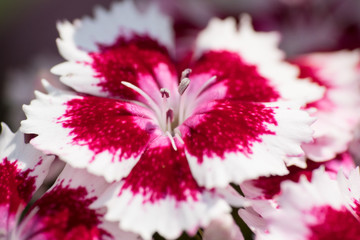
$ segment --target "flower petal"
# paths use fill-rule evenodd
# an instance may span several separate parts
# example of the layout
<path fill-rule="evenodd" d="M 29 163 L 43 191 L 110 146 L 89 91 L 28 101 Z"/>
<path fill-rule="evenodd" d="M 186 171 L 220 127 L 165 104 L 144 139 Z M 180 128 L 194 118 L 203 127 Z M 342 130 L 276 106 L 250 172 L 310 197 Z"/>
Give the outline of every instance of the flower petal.
<path fill-rule="evenodd" d="M 213 55 L 211 61 L 205 61 L 207 67 L 197 71 L 208 75 L 197 81 L 198 86 L 194 86 L 195 89 L 204 84 L 205 81 L 214 75 L 219 74 L 220 77 L 226 77 L 219 80 L 225 80 L 229 82 L 234 81 L 248 87 L 241 90 L 243 91 L 238 95 L 262 101 L 267 101 L 276 99 L 291 100 L 297 101 L 301 105 L 321 98 L 324 90 L 318 86 L 307 81 L 299 81 L 297 78 L 298 70 L 284 61 L 284 53 L 278 48 L 279 36 L 277 33 L 265 33 L 255 32 L 251 25 L 249 16 L 245 15 L 241 18 L 239 30 L 237 29 L 235 20 L 231 18 L 223 20 L 213 19 L 205 30 L 199 34 L 196 45 L 196 49 L 195 58 L 201 61 L 208 59 Z M 215 56 L 212 52 L 225 52 L 228 57 L 224 60 L 224 53 L 220 58 L 218 53 Z M 253 97 L 247 95 L 248 91 L 253 91 L 257 94 Z M 232 84 L 227 83 L 229 86 L 228 93 L 233 92 Z M 222 74 L 225 68 L 227 72 L 233 74 L 227 76 Z M 256 90 L 249 87 L 260 87 L 260 89 Z M 240 63 L 241 69 L 236 68 Z M 208 67 L 208 72 L 205 71 Z"/>
<path fill-rule="evenodd" d="M 264 217 L 269 222 L 269 234 L 261 239 L 278 239 L 276 240 L 286 239 L 356 239 L 360 233 L 359 229 L 360 223 L 352 214 L 348 209 L 340 190 L 337 181 L 330 179 L 323 169 L 315 170 L 312 179 L 310 183 L 303 177 L 298 184 L 290 181 L 282 183 L 282 195 L 278 198 L 279 208 L 267 213 Z M 295 222 L 298 224 L 293 224 Z"/>
<path fill-rule="evenodd" d="M 359 167 L 355 167 L 351 172 L 347 178 L 345 173 L 340 171 L 338 175 L 338 182 L 344 198 L 348 204 L 354 215 L 358 218 L 360 218 L 360 176 Z"/>
<path fill-rule="evenodd" d="M 225 214 L 212 221 L 209 225 L 205 230 L 203 239 L 206 240 L 217 240 L 221 239 L 232 240 L 244 240 L 244 238 L 239 228 L 230 214 Z"/>
<path fill-rule="evenodd" d="M 58 240 L 63 239 L 67 240 L 78 239 L 90 240 L 95 239 L 107 240 L 114 239 L 116 235 L 125 236 L 129 239 L 137 239 L 136 234 L 127 233 L 113 227 L 111 223 L 107 222 L 103 219 L 104 209 L 93 209 L 92 204 L 108 185 L 103 178 L 94 176 L 83 170 L 73 168 L 67 165 L 51 189 L 46 192 L 40 199 L 36 201 L 30 210 L 28 215 L 26 215 L 17 232 L 19 239 L 27 239 L 31 238 L 42 239 L 54 239 Z"/>
<path fill-rule="evenodd" d="M 54 158 L 53 156 L 46 156 L 39 151 L 35 150 L 30 144 L 25 144 L 24 134 L 17 132 L 15 134 L 3 123 L 1 124 L 2 130 L 0 140 L 0 219 L 0 231 L 7 236 L 7 233 L 12 231 L 20 217 L 21 212 L 29 202 L 36 190 L 39 188 L 47 174 L 50 166 Z"/>
<path fill-rule="evenodd" d="M 158 130 L 151 118 L 151 112 L 145 108 L 129 102 L 125 102 L 117 100 L 98 97 L 77 95 L 58 90 L 56 90 L 47 95 L 41 93 L 37 93 L 37 99 L 32 101 L 30 105 L 24 107 L 28 119 L 22 122 L 22 130 L 27 133 L 33 133 L 38 135 L 30 141 L 36 147 L 48 153 L 52 153 L 57 155 L 63 160 L 75 167 L 86 168 L 94 174 L 103 176 L 109 181 L 118 180 L 127 175 L 140 157 L 146 146 L 153 136 L 157 135 Z M 133 141 L 137 143 L 133 145 Z"/>
<path fill-rule="evenodd" d="M 179 141 L 175 140 L 177 147 L 177 151 L 174 150 L 168 138 L 161 137 L 153 141 L 138 163 L 127 177 L 122 182 L 113 184 L 108 191 L 108 199 L 103 200 L 108 208 L 106 219 L 114 221 L 119 220 L 122 229 L 139 233 L 145 239 L 150 239 L 153 234 L 157 232 L 166 238 L 174 239 L 180 236 L 183 230 L 192 235 L 196 233 L 198 227 L 208 225 L 211 219 L 223 213 L 229 212 L 229 207 L 224 200 L 220 199 L 215 191 L 210 191 L 198 186 L 196 182 L 193 178 L 188 165 L 182 145 Z"/>
<path fill-rule="evenodd" d="M 59 65 L 52 69 L 53 73 L 61 75 L 62 82 L 78 91 L 99 96 L 107 96 L 130 99 L 141 98 L 137 93 L 130 90 L 120 82 L 124 81 L 129 82 L 141 88 L 157 101 L 161 101 L 160 88 L 163 87 L 173 90 L 177 87 L 176 71 L 170 60 L 169 49 L 173 49 L 173 38 L 169 18 L 160 13 L 159 9 L 153 5 L 143 12 L 139 11 L 131 0 L 114 4 L 109 12 L 99 8 L 95 11 L 95 19 L 85 18 L 75 21 L 73 25 L 67 22 L 58 25 L 61 39 L 57 39 L 60 52 L 76 52 L 72 54 L 65 54 L 64 57 L 70 61 Z"/>
<path fill-rule="evenodd" d="M 306 177 L 310 182 L 313 171 L 321 166 L 325 168 L 326 173 L 332 178 L 335 179 L 339 170 L 341 169 L 347 173 L 348 176 L 350 169 L 353 169 L 355 165 L 349 153 L 345 151 L 345 153 L 340 154 L 334 159 L 328 161 L 324 163 L 314 162 L 308 159 L 306 168 L 301 168 L 297 166 L 292 166 L 288 167 L 289 174 L 280 176 L 261 177 L 255 180 L 246 181 L 241 184 L 241 188 L 246 197 L 254 199 L 275 199 L 273 198 L 281 193 L 281 183 L 287 180 L 298 182 L 302 176 Z"/>
<path fill-rule="evenodd" d="M 193 175 L 199 184 L 208 188 L 217 187 L 224 187 L 231 182 L 239 183 L 245 180 L 271 174 L 282 175 L 288 173 L 283 160 L 286 156 L 295 156 L 304 154 L 299 144 L 311 140 L 311 130 L 309 126 L 312 120 L 304 111 L 296 110 L 296 107 L 282 103 L 250 103 L 239 101 L 215 101 L 196 110 L 194 115 L 188 118 L 180 128 L 185 144 L 185 149 Z"/>
<path fill-rule="evenodd" d="M 317 161 L 325 161 L 334 158 L 337 154 L 347 150 L 350 142 L 353 138 L 353 132 L 360 120 L 360 115 L 358 111 L 360 104 L 360 73 L 356 66 L 360 60 L 359 51 L 341 51 L 329 53 L 315 53 L 301 56 L 291 61 L 300 68 L 300 78 L 309 78 L 314 82 L 326 88 L 324 96 L 319 100 L 308 104 L 306 108 L 315 108 L 318 110 L 312 114 L 318 120 L 313 124 L 314 134 L 314 142 L 310 144 L 304 144 L 303 148 L 310 159 Z"/>

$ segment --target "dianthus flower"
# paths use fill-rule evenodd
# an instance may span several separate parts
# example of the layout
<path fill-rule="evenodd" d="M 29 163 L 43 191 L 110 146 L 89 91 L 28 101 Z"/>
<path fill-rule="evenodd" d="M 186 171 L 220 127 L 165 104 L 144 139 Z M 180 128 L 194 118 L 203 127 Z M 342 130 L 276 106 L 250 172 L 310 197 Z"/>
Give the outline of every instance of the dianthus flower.
<path fill-rule="evenodd" d="M 113 223 L 103 220 L 104 210 L 92 208 L 92 205 L 101 194 L 107 184 L 102 177 L 95 177 L 83 170 L 66 166 L 54 184 L 47 192 L 31 205 L 31 201 L 35 194 L 40 195 L 39 189 L 48 173 L 55 156 L 47 156 L 35 149 L 29 144 L 25 144 L 25 135 L 19 132 L 12 133 L 6 125 L 2 123 L 2 129 L 0 137 L 0 188 L 1 192 L 0 197 L 0 239 L 15 240 L 45 239 L 62 240 L 76 240 L 80 239 L 87 240 L 102 239 L 107 240 L 120 239 L 137 240 L 137 235 L 122 231 Z"/>
<path fill-rule="evenodd" d="M 360 230 L 359 213 L 360 188 L 359 183 L 360 177 L 359 172 L 359 168 L 355 168 L 350 174 L 348 178 L 343 175 L 340 171 L 337 179 L 332 179 L 321 169 L 315 170 L 310 181 L 303 176 L 298 184 L 291 181 L 284 182 L 281 187 L 283 194 L 278 198 L 279 208 L 267 212 L 264 217 L 268 223 L 269 232 L 260 235 L 255 239 L 274 239 L 278 240 L 285 239 L 313 240 L 324 239 L 332 239 L 337 240 L 344 239 L 348 240 L 353 239 L 359 239 Z"/>
<path fill-rule="evenodd" d="M 167 238 L 177 238 L 183 230 L 193 235 L 200 226 L 206 227 L 212 219 L 227 213 L 230 209 L 219 189 L 227 187 L 230 182 L 236 183 L 266 175 L 287 173 L 286 163 L 291 162 L 291 157 L 303 155 L 301 144 L 312 140 L 310 125 L 313 119 L 298 107 L 322 97 L 322 89 L 308 81 L 297 81 L 297 69 L 282 61 L 284 54 L 276 47 L 279 35 L 272 33 L 256 33 L 252 28 L 248 17 L 244 16 L 238 29 L 234 19 L 212 20 L 207 28 L 199 34 L 189 63 L 183 68 L 174 54 L 174 42 L 170 19 L 153 6 L 140 13 L 130 0 L 112 6 L 110 12 L 97 7 L 94 19 L 84 18 L 73 23 L 63 22 L 58 25 L 60 37 L 57 41 L 60 53 L 68 61 L 53 68 L 53 72 L 61 76 L 61 81 L 76 91 L 64 91 L 56 89 L 45 83 L 49 94 L 37 93 L 37 99 L 24 108 L 27 118 L 22 124 L 21 131 L 37 135 L 30 141 L 35 147 L 47 153 L 55 154 L 73 167 L 86 169 L 93 174 L 104 177 L 111 184 L 97 203 L 108 208 L 104 219 L 119 222 L 120 228 L 138 233 L 147 240 L 156 232 Z"/>
<path fill-rule="evenodd" d="M 306 108 L 310 110 L 315 110 L 311 115 L 317 118 L 312 127 L 314 130 L 314 141 L 311 143 L 303 144 L 303 148 L 308 158 L 314 161 L 326 161 L 334 158 L 339 154 L 347 150 L 351 141 L 354 139 L 354 132 L 360 121 L 360 115 L 358 111 L 360 104 L 360 72 L 357 66 L 360 60 L 359 50 L 348 51 L 344 51 L 321 53 L 314 53 L 298 56 L 290 61 L 301 69 L 299 77 L 303 78 L 307 78 L 325 88 L 324 96 L 320 99 L 307 105 Z"/>

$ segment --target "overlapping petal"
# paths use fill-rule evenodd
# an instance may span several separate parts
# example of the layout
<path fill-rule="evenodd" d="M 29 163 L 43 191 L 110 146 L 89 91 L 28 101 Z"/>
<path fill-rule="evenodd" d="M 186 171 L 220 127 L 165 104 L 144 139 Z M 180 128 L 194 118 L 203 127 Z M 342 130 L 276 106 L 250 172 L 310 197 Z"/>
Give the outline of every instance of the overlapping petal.
<path fill-rule="evenodd" d="M 307 105 L 307 109 L 315 108 L 318 110 L 311 114 L 316 117 L 317 121 L 313 124 L 314 134 L 314 142 L 310 144 L 304 144 L 303 147 L 309 158 L 315 161 L 325 161 L 334 158 L 337 154 L 347 150 L 350 142 L 353 138 L 353 132 L 360 120 L 358 109 L 360 105 L 360 93 L 359 89 L 360 79 L 360 73 L 357 67 L 360 56 L 358 51 L 341 51 L 330 53 L 315 53 L 301 56 L 291 61 L 300 68 L 300 77 L 305 78 L 309 78 L 314 82 L 326 88 L 325 94 L 322 98 Z"/>
<path fill-rule="evenodd" d="M 25 144 L 24 134 L 17 132 L 14 134 L 3 122 L 1 125 L 2 129 L 0 139 L 0 219 L 1 217 L 0 226 L 1 236 L 7 238 L 11 236 L 20 217 L 21 213 L 42 183 L 48 172 L 49 167 L 55 157 L 51 156 L 46 156 L 39 151 L 35 150 L 30 144 Z"/>
<path fill-rule="evenodd" d="M 269 223 L 269 234 L 263 235 L 260 239 L 319 239 L 356 239 L 359 235 L 359 228 L 360 224 L 358 220 L 348 208 L 348 204 L 343 197 L 337 181 L 331 178 L 321 169 L 314 172 L 311 183 L 304 178 L 301 179 L 299 184 L 291 182 L 285 182 L 282 186 L 282 194 L 279 198 L 279 208 L 275 209 L 264 216 Z"/>
<path fill-rule="evenodd" d="M 103 219 L 104 209 L 96 209 L 91 206 L 101 194 L 107 185 L 104 179 L 100 177 L 96 177 L 82 170 L 73 168 L 67 165 L 51 189 L 50 189 L 38 200 L 34 203 L 22 222 L 21 222 L 14 239 L 28 239 L 32 238 L 37 239 L 72 240 L 79 239 L 90 240 L 97 239 L 101 240 L 122 239 L 138 239 L 136 235 L 131 233 L 127 233 L 119 229 L 114 228 L 113 224 L 108 222 Z"/>
<path fill-rule="evenodd" d="M 244 238 L 239 228 L 236 224 L 231 215 L 229 214 L 225 214 L 227 215 L 223 215 L 217 219 L 213 220 L 205 230 L 203 239 L 206 240 L 217 240 L 221 239 L 234 240 L 244 240 Z"/>
<path fill-rule="evenodd" d="M 246 197 L 253 199 L 263 199 L 272 200 L 281 193 L 281 183 L 290 180 L 296 182 L 300 180 L 301 176 L 306 177 L 310 182 L 312 175 L 313 171 L 321 166 L 323 166 L 327 174 L 334 180 L 341 169 L 345 173 L 343 174 L 349 175 L 351 170 L 356 166 L 349 152 L 345 152 L 338 155 L 335 158 L 324 163 L 314 162 L 309 160 L 305 163 L 307 164 L 306 168 L 301 168 L 297 166 L 292 166 L 288 167 L 289 173 L 285 175 L 281 176 L 277 176 L 261 177 L 257 179 L 246 181 L 241 184 L 241 188 L 244 193 Z"/>

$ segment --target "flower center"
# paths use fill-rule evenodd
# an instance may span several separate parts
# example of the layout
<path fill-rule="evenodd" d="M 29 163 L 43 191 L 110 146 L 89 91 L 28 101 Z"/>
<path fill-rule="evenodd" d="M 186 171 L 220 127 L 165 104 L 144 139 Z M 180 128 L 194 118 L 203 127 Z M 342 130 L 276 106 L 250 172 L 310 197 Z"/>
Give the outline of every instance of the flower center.
<path fill-rule="evenodd" d="M 196 94 L 187 95 L 186 102 L 184 98 L 184 94 L 188 87 L 191 82 L 189 76 L 191 72 L 191 69 L 186 69 L 182 72 L 180 82 L 178 87 L 179 101 L 175 105 L 171 107 L 170 100 L 172 94 L 177 95 L 177 93 L 172 93 L 166 88 L 161 88 L 160 93 L 162 100 L 161 104 L 156 103 L 148 94 L 141 89 L 134 85 L 126 81 L 122 81 L 121 83 L 135 91 L 143 97 L 144 97 L 147 102 L 146 106 L 154 111 L 154 112 L 157 117 L 157 121 L 160 127 L 164 134 L 168 136 L 171 142 L 174 149 L 177 150 L 175 142 L 174 137 L 182 142 L 180 134 L 181 133 L 177 131 L 177 127 L 186 119 L 186 114 L 188 106 L 185 105 L 194 101 L 204 90 L 215 82 L 216 78 L 215 76 L 211 78 L 201 86 L 201 88 L 196 91 Z M 135 102 L 140 105 L 144 105 L 145 103 Z"/>

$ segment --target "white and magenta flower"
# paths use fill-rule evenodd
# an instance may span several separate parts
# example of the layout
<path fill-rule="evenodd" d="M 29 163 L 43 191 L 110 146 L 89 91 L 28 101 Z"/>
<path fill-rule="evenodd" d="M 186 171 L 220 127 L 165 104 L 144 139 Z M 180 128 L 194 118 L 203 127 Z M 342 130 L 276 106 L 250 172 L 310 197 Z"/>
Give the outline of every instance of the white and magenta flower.
<path fill-rule="evenodd" d="M 310 182 L 304 177 L 300 180 L 300 184 L 289 181 L 282 184 L 282 193 L 278 200 L 279 204 L 279 208 L 269 212 L 264 216 L 269 225 L 269 232 L 258 237 L 257 239 L 274 239 L 278 240 L 285 239 L 314 240 L 323 239 L 359 239 L 360 232 L 359 211 L 359 194 L 360 190 L 359 185 L 359 169 L 355 168 L 348 179 L 340 174 L 338 180 L 332 179 L 321 169 L 315 171 Z M 344 197 L 348 194 L 349 198 Z"/>
<path fill-rule="evenodd" d="M 303 148 L 309 158 L 315 161 L 324 161 L 332 159 L 338 154 L 348 150 L 350 142 L 354 139 L 354 132 L 360 121 L 360 115 L 358 110 L 360 105 L 360 72 L 357 66 L 360 60 L 360 56 L 359 51 L 343 51 L 327 53 L 314 53 L 297 57 L 291 61 L 300 68 L 300 78 L 307 78 L 325 88 L 325 94 L 321 99 L 307 105 L 307 109 L 315 108 L 317 111 L 311 114 L 318 119 L 312 126 L 314 130 L 314 143 L 303 144 Z"/>
<path fill-rule="evenodd" d="M 224 188 L 231 182 L 239 183 L 245 180 L 271 174 L 287 174 L 286 163 L 291 162 L 291 157 L 304 155 L 300 145 L 311 140 L 311 130 L 309 126 L 313 120 L 299 107 L 322 97 L 323 90 L 309 81 L 297 81 L 298 70 L 283 61 L 283 53 L 277 49 L 278 36 L 273 33 L 256 33 L 252 28 L 247 16 L 243 17 L 239 29 L 234 19 L 215 20 L 198 36 L 191 61 L 183 69 L 179 69 L 174 51 L 174 42 L 170 19 L 160 13 L 156 7 L 151 7 L 144 12 L 138 12 L 131 0 L 113 5 L 110 11 L 97 8 L 94 19 L 84 18 L 73 23 L 65 22 L 58 24 L 60 35 L 58 41 L 59 51 L 67 61 L 53 68 L 53 72 L 61 76 L 61 81 L 76 91 L 70 92 L 56 89 L 46 83 L 49 94 L 37 93 L 37 99 L 24 108 L 28 119 L 22 122 L 22 131 L 38 135 L 30 141 L 37 148 L 47 153 L 55 154 L 73 167 L 84 168 L 112 183 L 99 200 L 108 210 L 105 216 L 106 220 L 118 221 L 122 229 L 139 233 L 144 239 L 149 239 L 155 231 L 167 238 L 177 238 L 183 230 L 193 235 L 200 226 L 207 226 L 211 220 L 229 211 L 229 206 L 215 188 Z"/>
<path fill-rule="evenodd" d="M 241 188 L 246 197 L 252 199 L 261 199 L 272 200 L 277 196 L 281 194 L 281 183 L 290 180 L 294 182 L 298 182 L 302 177 L 306 177 L 310 182 L 314 170 L 318 169 L 319 167 L 323 167 L 325 171 L 331 178 L 335 179 L 337 175 L 340 170 L 344 172 L 344 174 L 349 175 L 351 171 L 355 166 L 354 160 L 349 152 L 343 152 L 345 153 L 338 154 L 335 158 L 328 161 L 322 163 L 309 160 L 307 160 L 307 164 L 306 168 L 296 166 L 292 166 L 288 167 L 289 173 L 285 175 L 279 176 L 273 176 L 261 177 L 257 179 L 246 181 L 241 184 Z"/>
<path fill-rule="evenodd" d="M 0 214 L 1 218 L 0 225 L 0 239 L 17 240 L 43 239 L 64 240 L 74 240 L 78 239 L 89 240 L 100 239 L 104 240 L 121 239 L 140 239 L 134 234 L 122 231 L 113 223 L 108 222 L 103 219 L 104 209 L 94 208 L 92 205 L 108 184 L 103 178 L 93 176 L 83 170 L 75 169 L 68 166 L 63 170 L 53 187 L 34 203 L 28 211 L 24 209 L 30 206 L 30 200 L 34 199 L 39 194 L 38 190 L 42 184 L 50 169 L 55 156 L 47 156 L 36 150 L 29 144 L 25 144 L 25 135 L 19 132 L 14 133 L 3 123 L 0 138 L 0 155 L 1 159 L 0 166 Z"/>
<path fill-rule="evenodd" d="M 324 162 L 314 162 L 308 159 L 306 168 L 302 168 L 297 166 L 292 166 L 288 167 L 289 173 L 282 176 L 277 176 L 261 177 L 257 179 L 245 181 L 240 185 L 241 189 L 245 196 L 245 199 L 241 200 L 242 202 L 246 202 L 247 207 L 239 209 L 239 215 L 243 220 L 252 230 L 260 240 L 262 235 L 267 235 L 269 226 L 268 220 L 262 217 L 279 209 L 279 205 L 278 200 L 282 193 L 282 184 L 285 182 L 290 182 L 299 183 L 302 178 L 306 179 L 311 182 L 313 176 L 313 172 L 320 168 L 332 179 L 336 179 L 339 171 L 342 171 L 344 175 L 349 176 L 355 166 L 352 156 L 347 152 L 337 155 L 334 159 Z M 240 203 L 240 199 L 235 201 Z"/>
<path fill-rule="evenodd" d="M 32 205 L 29 211 L 19 225 L 12 239 L 21 240 L 35 239 L 74 240 L 80 239 L 87 240 L 92 240 L 96 239 L 103 240 L 113 240 L 117 239 L 138 240 L 138 236 L 132 233 L 125 232 L 120 230 L 115 223 L 107 222 L 103 217 L 106 210 L 94 207 L 98 198 L 102 193 L 108 184 L 103 178 L 94 176 L 83 170 L 73 168 L 67 165 L 51 188 L 40 198 Z"/>
<path fill-rule="evenodd" d="M 36 191 L 41 185 L 48 172 L 48 169 L 54 158 L 52 157 L 46 156 L 39 151 L 34 149 L 30 144 L 25 144 L 24 134 L 17 132 L 15 135 L 6 125 L 2 123 L 1 126 L 2 129 L 0 137 L 0 219 L 0 239 L 7 239 L 12 235 L 17 223 L 20 218 L 21 214 L 33 196 Z"/>

